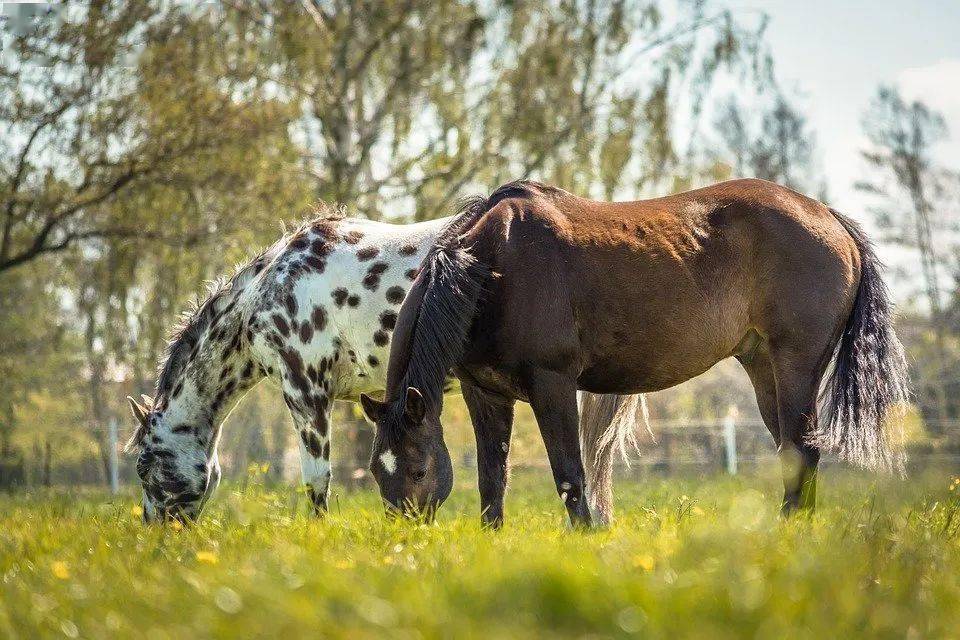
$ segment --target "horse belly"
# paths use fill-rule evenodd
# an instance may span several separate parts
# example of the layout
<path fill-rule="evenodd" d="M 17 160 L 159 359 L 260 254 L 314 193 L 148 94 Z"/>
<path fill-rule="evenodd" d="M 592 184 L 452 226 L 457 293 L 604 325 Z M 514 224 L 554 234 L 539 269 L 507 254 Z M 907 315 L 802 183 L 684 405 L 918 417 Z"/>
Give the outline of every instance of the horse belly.
<path fill-rule="evenodd" d="M 744 303 L 736 300 L 737 294 L 729 291 L 722 299 L 709 298 L 689 290 L 687 294 L 665 296 L 656 302 L 626 293 L 610 305 L 596 299 L 594 309 L 600 313 L 580 324 L 580 333 L 582 369 L 578 381 L 584 390 L 599 393 L 633 393 L 657 391 L 679 384 L 702 373 L 724 358 L 734 354 L 737 345 L 749 329 Z"/>

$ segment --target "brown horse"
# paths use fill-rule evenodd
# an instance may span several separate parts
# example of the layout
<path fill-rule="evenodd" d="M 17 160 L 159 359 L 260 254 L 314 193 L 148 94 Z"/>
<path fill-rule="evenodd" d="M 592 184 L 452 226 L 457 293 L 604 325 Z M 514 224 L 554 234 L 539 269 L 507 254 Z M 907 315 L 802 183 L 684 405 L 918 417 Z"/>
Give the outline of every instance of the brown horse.
<path fill-rule="evenodd" d="M 659 390 L 684 382 L 731 355 L 741 362 L 753 384 L 762 416 L 779 448 L 783 469 L 785 511 L 815 506 L 816 469 L 823 450 L 864 467 L 891 469 L 902 465 L 886 423 L 892 407 L 908 397 L 903 350 L 893 331 L 890 306 L 874 252 L 859 225 L 826 206 L 778 185 L 758 180 L 736 180 L 668 197 L 627 203 L 596 202 L 529 181 L 508 184 L 466 206 L 457 234 L 442 238 L 428 255 L 400 312 L 389 364 L 385 402 L 362 398 L 365 411 L 378 425 L 371 468 L 385 501 L 395 507 L 433 510 L 449 495 L 449 482 L 438 482 L 438 470 L 449 464 L 439 421 L 444 375 L 451 369 L 460 380 L 477 434 L 487 442 L 478 454 L 488 473 L 501 474 L 492 484 L 502 484 L 514 404 L 517 399 L 531 403 L 545 443 L 557 488 L 574 524 L 590 524 L 578 435 L 576 389 L 600 393 L 632 394 Z M 483 507 L 501 513 L 502 491 L 485 497 Z"/>

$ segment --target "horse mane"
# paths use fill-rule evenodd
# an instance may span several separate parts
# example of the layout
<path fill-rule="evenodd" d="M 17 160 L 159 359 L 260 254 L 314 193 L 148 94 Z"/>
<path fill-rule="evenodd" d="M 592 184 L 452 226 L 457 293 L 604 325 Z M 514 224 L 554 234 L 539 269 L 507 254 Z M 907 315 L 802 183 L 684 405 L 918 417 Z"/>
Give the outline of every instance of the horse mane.
<path fill-rule="evenodd" d="M 406 387 L 416 387 L 433 406 L 440 405 L 446 376 L 462 353 L 485 287 L 491 275 L 491 267 L 477 260 L 470 248 L 461 245 L 461 238 L 481 217 L 501 201 L 509 198 L 543 196 L 554 197 L 567 193 L 560 189 L 529 180 L 518 180 L 500 186 L 487 197 L 473 196 L 462 200 L 453 219 L 441 233 L 421 265 L 420 273 L 402 306 L 392 345 L 388 374 L 386 400 L 404 400 Z"/>
<path fill-rule="evenodd" d="M 160 360 L 156 386 L 157 396 L 170 391 L 204 333 L 223 308 L 219 305 L 241 288 L 240 282 L 245 283 L 263 268 L 267 261 L 268 248 L 249 261 L 236 268 L 233 276 L 214 279 L 208 283 L 205 296 L 194 301 L 187 310 L 181 313 L 178 322 L 173 329 Z"/>
<path fill-rule="evenodd" d="M 218 314 L 224 312 L 221 304 L 244 287 L 251 279 L 262 271 L 271 259 L 270 255 L 273 250 L 283 246 L 292 238 L 314 225 L 325 222 L 336 222 L 346 218 L 343 206 L 332 207 L 322 202 L 317 202 L 311 208 L 310 215 L 290 230 L 286 230 L 280 239 L 248 260 L 237 265 L 232 276 L 216 278 L 208 283 L 205 295 L 197 299 L 182 313 L 170 336 L 159 362 L 156 389 L 157 397 L 170 391 L 190 358 L 191 354 L 205 332 Z"/>
<path fill-rule="evenodd" d="M 545 196 L 556 197 L 564 195 L 568 195 L 568 193 L 562 189 L 532 180 L 516 180 L 500 186 L 486 199 L 486 209 L 488 210 L 503 200 L 511 198 L 525 198 L 537 196 Z"/>
<path fill-rule="evenodd" d="M 402 307 L 395 332 L 388 373 L 386 400 L 403 399 L 406 387 L 416 387 L 434 407 L 441 402 L 444 385 L 448 372 L 462 353 L 483 290 L 490 273 L 488 266 L 479 262 L 461 242 L 461 235 L 475 223 L 489 208 L 489 199 L 479 196 L 462 200 L 458 213 L 441 233 L 422 264 L 420 272 Z"/>

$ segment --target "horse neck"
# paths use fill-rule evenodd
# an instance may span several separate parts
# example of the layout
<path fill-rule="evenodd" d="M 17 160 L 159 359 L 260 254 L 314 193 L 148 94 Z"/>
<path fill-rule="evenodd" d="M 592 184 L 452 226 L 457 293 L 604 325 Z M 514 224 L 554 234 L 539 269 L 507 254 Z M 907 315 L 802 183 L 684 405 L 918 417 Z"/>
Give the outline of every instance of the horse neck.
<path fill-rule="evenodd" d="M 263 369 L 254 361 L 245 335 L 244 310 L 241 304 L 241 291 L 232 291 L 227 299 L 215 301 L 212 317 L 206 325 L 198 328 L 195 344 L 178 373 L 171 380 L 162 381 L 164 389 L 158 394 L 166 423 L 174 427 L 182 424 L 194 426 L 201 432 L 210 430 L 204 434 L 212 445 L 219 435 L 219 427 L 244 393 L 264 377 Z"/>
<path fill-rule="evenodd" d="M 398 318 L 391 355 L 391 364 L 388 376 L 386 397 L 388 401 L 399 399 L 408 387 L 415 387 L 426 398 L 429 408 L 438 410 L 442 405 L 443 389 L 448 371 L 460 356 L 467 341 L 481 293 L 489 273 L 486 266 L 478 262 L 467 250 L 460 247 L 454 236 L 439 239 L 439 245 L 425 258 L 420 274 L 404 303 L 405 313 Z"/>

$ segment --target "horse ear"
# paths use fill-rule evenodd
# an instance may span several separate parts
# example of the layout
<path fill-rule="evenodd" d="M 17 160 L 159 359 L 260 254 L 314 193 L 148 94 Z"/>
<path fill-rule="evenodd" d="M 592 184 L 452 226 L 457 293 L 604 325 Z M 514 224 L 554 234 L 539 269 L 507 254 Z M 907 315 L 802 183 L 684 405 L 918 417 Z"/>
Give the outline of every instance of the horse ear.
<path fill-rule="evenodd" d="M 366 416 L 371 422 L 376 423 L 381 415 L 384 404 L 364 393 L 360 393 L 360 403 L 363 411 Z"/>
<path fill-rule="evenodd" d="M 419 425 L 424 419 L 426 407 L 424 399 L 419 390 L 413 387 L 408 387 L 406 392 L 405 411 L 406 416 L 410 419 L 413 424 Z"/>
<path fill-rule="evenodd" d="M 130 396 L 127 396 L 133 416 L 138 422 L 140 427 L 145 427 L 147 423 L 147 416 L 149 412 L 148 409 L 138 403 L 135 399 Z"/>
<path fill-rule="evenodd" d="M 144 394 L 141 394 L 141 399 L 143 403 L 143 407 L 147 409 L 148 411 L 153 409 L 154 403 L 154 399 Z"/>
<path fill-rule="evenodd" d="M 138 423 L 134 433 L 124 447 L 124 452 L 128 453 L 141 444 L 146 435 L 147 429 L 147 420 L 148 410 L 136 402 L 132 397 L 128 396 L 127 398 L 130 404 L 131 410 Z"/>

